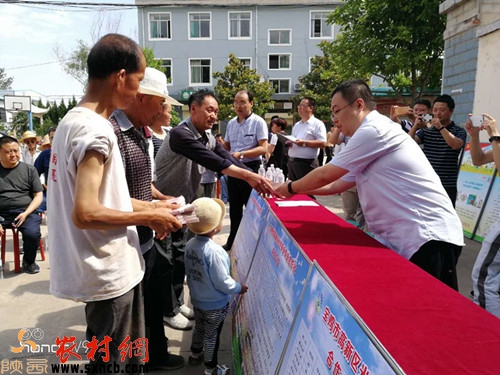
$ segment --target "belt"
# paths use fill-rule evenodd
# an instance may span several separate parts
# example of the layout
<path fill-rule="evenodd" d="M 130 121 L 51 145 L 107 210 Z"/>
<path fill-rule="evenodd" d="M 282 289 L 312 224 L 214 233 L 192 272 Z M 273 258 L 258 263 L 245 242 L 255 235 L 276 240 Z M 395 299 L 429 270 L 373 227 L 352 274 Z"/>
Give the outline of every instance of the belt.
<path fill-rule="evenodd" d="M 288 160 L 291 161 L 308 162 L 308 163 L 313 162 L 316 158 L 309 159 L 301 158 L 292 157 L 288 157 Z"/>

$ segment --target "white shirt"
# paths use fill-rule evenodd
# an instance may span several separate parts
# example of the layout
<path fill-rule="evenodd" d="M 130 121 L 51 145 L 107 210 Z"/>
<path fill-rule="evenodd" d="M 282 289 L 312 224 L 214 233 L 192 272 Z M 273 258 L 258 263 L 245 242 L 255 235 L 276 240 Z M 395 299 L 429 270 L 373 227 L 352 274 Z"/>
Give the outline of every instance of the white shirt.
<path fill-rule="evenodd" d="M 31 154 L 28 147 L 26 146 L 25 146 L 21 154 L 21 161 L 22 161 L 27 164 L 34 166 L 34 163 L 40 154 L 42 152 L 37 149 L 36 148 L 33 155 L 31 155 Z"/>
<path fill-rule="evenodd" d="M 378 241 L 408 259 L 424 244 L 430 240 L 445 241 L 456 245 L 463 246 L 462 224 L 454 208 L 436 173 L 415 141 L 389 119 L 375 111 L 371 111 L 341 152 L 329 162 L 350 172 L 341 178 L 346 181 L 356 181 L 360 201 L 368 227 Z"/>
<path fill-rule="evenodd" d="M 299 121 L 293 126 L 291 135 L 300 140 L 320 140 L 326 143 L 326 129 L 324 123 L 313 115 L 305 122 Z M 293 144 L 293 146 L 288 149 L 288 156 L 294 158 L 315 159 L 319 154 L 319 148 L 304 147 Z"/>
<path fill-rule="evenodd" d="M 110 122 L 88 109 L 75 106 L 60 122 L 53 142 L 49 176 L 48 203 L 50 210 L 48 225 L 51 229 L 49 244 L 51 253 L 50 262 L 50 292 L 58 297 L 85 302 L 105 300 L 120 296 L 132 289 L 142 280 L 144 273 L 144 263 L 140 250 L 139 241 L 135 226 L 104 230 L 83 230 L 76 228 L 72 221 L 77 169 L 89 149 L 105 155 L 104 175 L 99 193 L 99 202 L 109 208 L 124 211 L 132 211 L 132 205 L 127 185 L 123 163 L 114 132 Z"/>
<path fill-rule="evenodd" d="M 238 117 L 233 118 L 228 122 L 226 130 L 225 139 L 226 142 L 230 142 L 231 152 L 239 152 L 252 149 L 258 146 L 259 141 L 268 139 L 267 123 L 259 116 L 253 113 L 245 119 L 242 123 L 238 123 Z M 259 156 L 249 158 L 247 156 L 241 161 L 246 162 L 257 160 L 261 160 Z"/>

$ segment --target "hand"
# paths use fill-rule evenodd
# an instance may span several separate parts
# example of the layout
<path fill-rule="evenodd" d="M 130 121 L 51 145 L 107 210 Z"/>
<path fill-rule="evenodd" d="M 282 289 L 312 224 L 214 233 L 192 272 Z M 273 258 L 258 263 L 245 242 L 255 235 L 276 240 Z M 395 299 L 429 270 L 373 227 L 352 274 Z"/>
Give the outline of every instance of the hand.
<path fill-rule="evenodd" d="M 241 289 L 239 294 L 245 294 L 248 290 L 248 286 L 247 286 L 243 284 L 241 284 Z"/>
<path fill-rule="evenodd" d="M 12 225 L 14 228 L 18 228 L 23 224 L 26 219 L 26 218 L 28 215 L 24 212 L 17 215 L 12 224 Z"/>
<path fill-rule="evenodd" d="M 172 210 L 173 210 L 177 209 L 181 207 L 179 204 L 175 203 L 170 203 L 165 200 L 161 200 L 153 202 L 152 201 L 153 209 L 158 208 L 166 208 Z"/>
<path fill-rule="evenodd" d="M 485 113 L 484 115 L 483 113 L 484 119 L 484 120 L 482 124 L 481 129 L 485 129 L 490 137 L 493 136 L 499 135 L 500 133 L 497 126 L 497 121 L 490 115 Z"/>
<path fill-rule="evenodd" d="M 282 198 L 289 198 L 293 195 L 289 193 L 288 189 L 288 185 L 289 181 L 286 181 L 285 183 L 277 185 L 274 188 L 277 194 Z"/>
<path fill-rule="evenodd" d="M 294 141 L 292 141 L 292 143 L 300 147 L 301 146 L 302 146 L 305 141 L 301 139 L 297 139 Z"/>
<path fill-rule="evenodd" d="M 273 188 L 270 181 L 264 177 L 252 172 L 246 179 L 246 182 L 254 189 L 260 194 L 265 195 L 270 195 L 276 197 L 280 197 L 278 193 Z"/>
<path fill-rule="evenodd" d="M 1 238 L 4 234 L 4 230 L 1 224 L 0 225 L 0 236 Z"/>
<path fill-rule="evenodd" d="M 422 116 L 420 115 L 416 117 L 414 121 L 414 126 L 417 126 L 417 128 L 424 129 L 428 127 L 429 126 L 428 123 L 422 120 Z"/>
<path fill-rule="evenodd" d="M 157 208 L 150 211 L 150 219 L 147 225 L 156 232 L 156 238 L 161 240 L 165 238 L 171 231 L 176 231 L 182 227 L 182 225 L 178 219 L 170 213 L 170 209 L 161 208 Z"/>
<path fill-rule="evenodd" d="M 437 129 L 439 129 L 443 127 L 443 125 L 441 123 L 439 118 L 435 117 L 433 117 L 433 118 L 430 122 L 430 124 L 436 128 Z"/>

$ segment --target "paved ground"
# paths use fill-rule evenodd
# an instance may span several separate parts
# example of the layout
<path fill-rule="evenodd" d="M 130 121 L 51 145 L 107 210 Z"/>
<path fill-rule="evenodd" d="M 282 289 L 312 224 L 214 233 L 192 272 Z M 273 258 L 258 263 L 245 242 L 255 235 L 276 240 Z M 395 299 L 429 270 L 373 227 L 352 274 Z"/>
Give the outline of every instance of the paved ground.
<path fill-rule="evenodd" d="M 75 336 L 78 346 L 85 338 L 84 304 L 54 298 L 49 292 L 49 268 L 48 261 L 38 262 L 42 270 L 38 275 L 18 274 L 13 273 L 12 244 L 8 236 L 6 263 L 3 275 L 4 279 L 0 281 L 0 374 L 12 374 L 17 359 L 23 365 L 23 369 L 16 373 L 37 373 L 27 371 L 27 367 L 33 359 L 43 359 L 50 363 L 58 363 L 58 358 L 50 350 L 47 344 L 53 344 L 56 337 L 69 336 Z M 479 243 L 466 239 L 466 245 L 459 260 L 458 269 L 460 292 L 469 299 L 471 287 L 470 275 L 473 264 L 480 247 Z M 171 351 L 183 355 L 187 360 L 191 336 L 191 330 L 186 332 L 173 330 L 167 327 L 166 331 Z M 19 347 L 17 336 L 20 328 L 29 328 L 32 340 L 41 345 L 41 353 L 29 353 L 26 348 L 22 353 L 16 354 L 11 352 L 11 347 Z M 230 341 L 230 319 L 225 324 L 219 355 L 219 362 L 231 364 L 232 360 Z M 340 197 L 322 197 L 318 200 L 336 214 L 342 215 L 341 202 Z M 187 365 L 183 369 L 171 372 L 169 374 L 201 375 L 203 371 L 203 365 L 194 367 Z M 216 242 L 222 245 L 226 242 L 229 222 L 226 217 L 224 230 L 215 238 Z M 42 226 L 42 231 L 46 234 L 46 227 Z M 46 254 L 50 257 L 50 249 Z"/>

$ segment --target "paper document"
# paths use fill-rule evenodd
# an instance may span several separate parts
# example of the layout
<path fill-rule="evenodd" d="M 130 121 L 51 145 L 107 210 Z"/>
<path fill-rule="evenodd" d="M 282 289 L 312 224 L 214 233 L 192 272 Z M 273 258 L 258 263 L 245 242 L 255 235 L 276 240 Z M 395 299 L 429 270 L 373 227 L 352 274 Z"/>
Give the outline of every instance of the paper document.
<path fill-rule="evenodd" d="M 275 202 L 277 206 L 282 207 L 291 207 L 310 206 L 319 206 L 317 205 L 319 204 L 314 201 L 305 200 L 303 201 L 290 201 L 292 200 L 280 201 L 276 200 Z"/>

